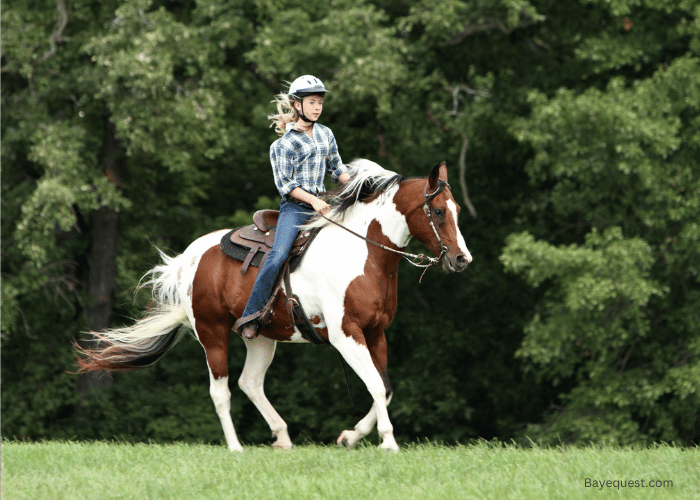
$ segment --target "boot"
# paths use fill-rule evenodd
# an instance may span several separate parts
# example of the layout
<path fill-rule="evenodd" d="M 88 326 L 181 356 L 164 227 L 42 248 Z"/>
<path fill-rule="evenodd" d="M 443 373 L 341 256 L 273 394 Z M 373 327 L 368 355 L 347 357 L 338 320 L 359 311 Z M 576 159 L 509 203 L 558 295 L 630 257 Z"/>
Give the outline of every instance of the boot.
<path fill-rule="evenodd" d="M 240 333 L 243 338 L 247 340 L 252 340 L 258 336 L 258 322 L 254 320 L 244 325 Z"/>
<path fill-rule="evenodd" d="M 256 318 L 260 315 L 257 313 L 237 320 L 234 326 L 234 330 L 244 339 L 251 340 L 258 336 L 259 323 Z"/>

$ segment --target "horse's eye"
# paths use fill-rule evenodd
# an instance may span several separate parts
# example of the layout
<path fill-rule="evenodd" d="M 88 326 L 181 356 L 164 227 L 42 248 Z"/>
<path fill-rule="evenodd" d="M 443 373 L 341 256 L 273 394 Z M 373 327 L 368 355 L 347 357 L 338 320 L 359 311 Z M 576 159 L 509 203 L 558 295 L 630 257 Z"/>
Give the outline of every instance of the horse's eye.
<path fill-rule="evenodd" d="M 441 209 L 435 209 L 434 212 L 435 216 L 439 217 L 443 217 L 444 215 L 444 211 Z"/>

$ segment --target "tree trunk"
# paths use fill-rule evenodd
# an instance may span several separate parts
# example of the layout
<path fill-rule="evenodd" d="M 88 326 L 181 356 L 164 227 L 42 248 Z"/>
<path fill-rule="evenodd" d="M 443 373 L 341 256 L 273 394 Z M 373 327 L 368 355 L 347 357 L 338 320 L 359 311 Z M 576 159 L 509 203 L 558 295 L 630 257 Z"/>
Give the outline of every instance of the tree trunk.
<path fill-rule="evenodd" d="M 109 327 L 116 279 L 116 247 L 118 232 L 119 213 L 104 206 L 92 213 L 90 224 L 90 238 L 91 242 L 84 279 L 84 284 L 89 296 L 89 301 L 84 310 L 86 322 L 90 329 L 94 331 L 104 330 Z M 79 375 L 77 383 L 77 390 L 81 393 L 89 392 L 92 388 L 103 388 L 111 385 L 111 377 L 98 372 L 91 372 Z"/>
<path fill-rule="evenodd" d="M 90 247 L 82 280 L 83 288 L 88 292 L 89 300 L 84 310 L 86 323 L 91 330 L 100 331 L 109 327 L 115 290 L 119 212 L 104 206 L 91 213 L 89 224 Z M 123 149 L 116 138 L 114 125 L 107 119 L 102 156 L 103 171 L 118 188 L 122 186 L 125 173 L 125 167 L 123 159 Z M 89 372 L 78 377 L 76 389 L 80 393 L 88 393 L 91 389 L 109 387 L 112 383 L 111 377 L 99 372 Z"/>

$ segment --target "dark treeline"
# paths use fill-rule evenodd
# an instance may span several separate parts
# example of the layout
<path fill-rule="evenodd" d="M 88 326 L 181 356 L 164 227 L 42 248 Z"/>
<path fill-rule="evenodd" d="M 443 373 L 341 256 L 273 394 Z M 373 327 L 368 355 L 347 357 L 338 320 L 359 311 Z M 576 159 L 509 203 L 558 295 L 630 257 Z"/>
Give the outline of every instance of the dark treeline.
<path fill-rule="evenodd" d="M 299 74 L 315 74 L 331 89 L 321 121 L 333 129 L 344 161 L 363 156 L 405 176 L 425 176 L 433 163 L 447 161 L 454 195 L 463 208 L 459 223 L 475 262 L 460 276 L 430 271 L 419 285 L 420 270 L 401 265 L 398 315 L 387 333 L 394 398 L 389 408 L 398 440 L 436 439 L 451 443 L 479 438 L 560 443 L 697 442 L 700 436 L 700 64 L 700 5 L 694 0 L 475 1 L 299 0 L 82 0 L 41 3 L 16 0 L 2 9 L 2 434 L 20 439 L 121 437 L 133 440 L 222 442 L 223 436 L 208 393 L 208 377 L 202 348 L 190 337 L 160 362 L 144 371 L 96 378 L 74 376 L 71 343 L 82 331 L 124 324 L 143 313 L 150 297 L 133 291 L 142 274 L 158 262 L 156 246 L 173 255 L 207 231 L 247 224 L 254 209 L 275 207 L 278 201 L 268 160 L 268 145 L 276 138 L 267 121 L 273 96 Z M 330 347 L 281 345 L 266 380 L 266 391 L 297 441 L 329 442 L 364 415 L 372 402 L 357 376 L 350 376 L 350 401 L 338 359 Z M 233 381 L 245 355 L 242 343 L 232 341 L 232 417 L 243 443 L 269 443 L 268 426 Z"/>

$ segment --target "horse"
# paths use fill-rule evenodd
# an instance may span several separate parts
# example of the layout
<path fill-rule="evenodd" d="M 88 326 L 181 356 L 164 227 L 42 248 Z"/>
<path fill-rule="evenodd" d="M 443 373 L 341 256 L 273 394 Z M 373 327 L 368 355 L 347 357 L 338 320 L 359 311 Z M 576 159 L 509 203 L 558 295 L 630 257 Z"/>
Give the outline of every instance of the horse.
<path fill-rule="evenodd" d="M 350 430 L 343 430 L 336 442 L 351 449 L 376 426 L 382 440 L 380 448 L 397 452 L 398 448 L 387 409 L 393 393 L 388 375 L 386 330 L 397 311 L 397 270 L 409 241 L 414 237 L 438 258 L 429 258 L 449 273 L 463 271 L 472 260 L 458 225 L 459 207 L 451 193 L 445 162 L 435 165 L 427 178 L 406 178 L 361 158 L 349 164 L 351 181 L 337 189 L 330 213 L 310 219 L 304 229 L 320 228 L 303 258 L 290 277 L 291 285 L 319 336 L 332 345 L 362 380 L 374 400 L 370 412 Z M 190 244 L 182 254 L 171 258 L 159 250 L 163 262 L 145 275 L 140 285 L 152 287 L 153 300 L 144 317 L 130 326 L 92 333 L 94 342 L 88 347 L 75 346 L 79 373 L 95 370 L 122 371 L 141 369 L 157 361 L 190 329 L 204 349 L 210 378 L 210 394 L 222 426 L 228 448 L 232 451 L 243 451 L 230 416 L 228 350 L 232 327 L 243 311 L 258 270 L 240 273 L 241 263 L 225 255 L 218 244 L 227 230 L 220 230 L 201 237 Z M 289 319 L 284 293 L 280 293 L 269 324 L 260 329 L 259 336 L 251 340 L 242 339 L 248 351 L 238 384 L 264 417 L 272 432 L 275 448 L 288 449 L 292 447 L 286 424 L 267 399 L 263 387 L 265 374 L 272 361 L 278 342 L 307 342 Z"/>

